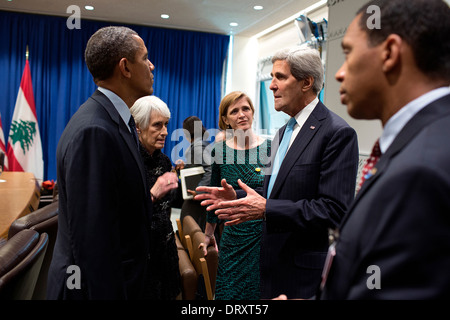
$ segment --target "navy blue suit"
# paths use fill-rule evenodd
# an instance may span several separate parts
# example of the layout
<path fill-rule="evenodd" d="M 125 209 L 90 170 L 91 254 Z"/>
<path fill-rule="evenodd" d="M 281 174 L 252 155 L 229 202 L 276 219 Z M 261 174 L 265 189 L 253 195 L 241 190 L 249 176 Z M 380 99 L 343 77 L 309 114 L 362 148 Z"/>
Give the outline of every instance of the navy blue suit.
<path fill-rule="evenodd" d="M 356 132 L 341 118 L 329 110 L 320 101 L 299 132 L 284 159 L 266 206 L 266 220 L 263 224 L 263 231 L 261 243 L 261 298 L 273 298 L 284 293 L 290 298 L 309 298 L 314 295 L 319 284 L 328 246 L 328 229 L 337 227 L 354 197 L 358 159 L 358 146 Z M 270 175 L 266 175 L 262 196 L 267 197 L 267 191 Z M 285 125 L 276 134 L 274 141 L 281 138 L 285 129 Z M 273 157 L 277 150 L 273 150 Z"/>
<path fill-rule="evenodd" d="M 364 183 L 349 211 L 342 223 L 335 256 L 322 298 L 329 299 L 450 299 L 450 212 L 450 94 L 431 103 L 414 116 L 403 128 L 376 165 L 376 173 Z M 378 282 L 380 289 L 373 287 Z"/>
<path fill-rule="evenodd" d="M 111 102 L 102 92 L 96 91 L 79 109 L 73 116 L 64 130 L 57 148 L 57 179 L 59 191 L 59 210 L 58 233 L 48 278 L 48 299 L 136 299 L 142 297 L 149 251 L 151 204 L 149 190 L 146 184 L 144 167 L 136 144 L 128 128 Z M 70 289 L 65 281 L 75 273 L 66 270 L 71 264 L 80 267 L 81 289 Z M 76 283 L 73 277 L 68 283 Z"/>

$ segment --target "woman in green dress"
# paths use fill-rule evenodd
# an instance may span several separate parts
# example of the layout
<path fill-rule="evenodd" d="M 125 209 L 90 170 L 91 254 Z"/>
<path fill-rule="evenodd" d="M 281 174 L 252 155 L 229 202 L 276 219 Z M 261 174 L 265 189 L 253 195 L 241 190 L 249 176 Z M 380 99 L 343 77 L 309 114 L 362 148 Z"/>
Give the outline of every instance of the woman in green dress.
<path fill-rule="evenodd" d="M 219 109 L 219 126 L 222 130 L 226 130 L 225 140 L 216 143 L 212 152 L 212 163 L 211 186 L 221 186 L 220 182 L 223 178 L 235 189 L 239 189 L 237 180 L 240 179 L 251 188 L 263 187 L 265 166 L 269 163 L 271 142 L 255 134 L 252 129 L 254 110 L 253 104 L 248 96 L 241 92 L 235 90 L 222 99 Z M 255 220 L 232 226 L 225 226 L 222 233 L 219 246 L 219 262 L 216 283 L 215 300 L 256 300 L 260 298 L 260 276 L 259 272 L 260 242 L 262 230 L 262 220 Z M 219 220 L 213 212 L 208 212 L 207 222 L 205 230 L 204 252 L 207 246 L 213 245 L 218 249 L 214 236 L 214 232 Z"/>

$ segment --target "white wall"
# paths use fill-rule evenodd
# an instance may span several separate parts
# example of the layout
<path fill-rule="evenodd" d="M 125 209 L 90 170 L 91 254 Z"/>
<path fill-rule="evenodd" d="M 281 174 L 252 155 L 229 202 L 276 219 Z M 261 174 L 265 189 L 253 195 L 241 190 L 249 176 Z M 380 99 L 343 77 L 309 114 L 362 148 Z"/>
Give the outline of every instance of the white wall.
<path fill-rule="evenodd" d="M 299 42 L 299 37 L 293 21 L 259 38 L 249 37 L 234 36 L 233 47 L 232 72 L 231 80 L 226 89 L 226 93 L 236 90 L 245 92 L 253 100 L 258 113 L 259 93 L 257 87 L 258 61 L 266 57 L 271 56 L 277 51 L 282 48 L 296 46 Z M 313 21 L 318 22 L 328 18 L 328 9 L 326 5 L 320 8 L 308 13 L 308 17 Z M 271 73 L 271 62 L 265 68 L 263 73 Z M 258 119 L 259 116 L 256 112 L 255 117 L 254 126 L 257 127 Z"/>
<path fill-rule="evenodd" d="M 232 72 L 232 78 L 230 86 L 227 88 L 226 93 L 237 90 L 245 92 L 254 102 L 255 100 L 256 82 L 257 64 L 256 62 L 258 58 L 258 44 L 257 39 L 253 38 L 234 36 L 233 49 Z"/>
<path fill-rule="evenodd" d="M 238 90 L 246 92 L 253 101 L 256 101 L 256 80 L 258 59 L 273 55 L 276 51 L 285 47 L 290 47 L 298 44 L 299 38 L 293 22 L 287 24 L 272 32 L 259 38 L 249 37 L 234 36 L 233 61 L 231 84 L 226 90 L 227 93 L 231 91 Z M 321 21 L 323 18 L 327 19 L 328 15 L 328 8 L 325 6 L 308 14 L 308 17 L 315 22 Z"/>
<path fill-rule="evenodd" d="M 259 47 L 258 59 L 264 58 L 273 54 L 280 49 L 297 45 L 300 41 L 296 28 L 293 21 L 283 26 L 278 29 L 271 32 L 263 36 L 258 39 Z M 323 21 L 323 19 L 328 20 L 328 8 L 326 5 L 307 14 L 308 18 L 317 23 Z"/>
<path fill-rule="evenodd" d="M 342 39 L 348 26 L 355 16 L 356 12 L 367 0 L 346 0 L 340 1 L 329 7 L 328 34 L 325 79 L 325 85 L 324 102 L 327 107 L 346 120 L 357 132 L 360 152 L 364 154 L 370 154 L 373 145 L 377 138 L 381 135 L 382 129 L 380 121 L 376 120 L 369 121 L 361 120 L 356 120 L 350 117 L 347 112 L 346 106 L 340 103 L 339 90 L 340 84 L 336 81 L 334 76 L 344 61 L 344 55 L 342 51 L 341 44 Z"/>
<path fill-rule="evenodd" d="M 317 23 L 324 18 L 328 20 L 328 38 L 325 55 L 325 87 L 324 102 L 326 106 L 346 120 L 357 131 L 360 153 L 369 154 L 375 141 L 382 133 L 381 123 L 377 120 L 369 121 L 352 119 L 348 114 L 346 107 L 340 103 L 339 90 L 339 84 L 335 79 L 335 74 L 345 60 L 340 44 L 348 26 L 355 16 L 356 11 L 368 0 L 338 0 L 330 2 L 330 7 L 326 6 L 309 13 L 308 17 Z M 297 45 L 298 37 L 293 22 L 285 25 L 274 31 L 257 39 L 235 36 L 233 60 L 233 69 L 231 89 L 245 91 L 256 104 L 258 100 L 256 96 L 257 92 L 256 88 L 257 66 L 258 60 L 270 56 L 276 51 L 282 48 Z M 263 71 L 270 73 L 270 66 Z M 450 4 L 450 0 L 444 0 Z"/>

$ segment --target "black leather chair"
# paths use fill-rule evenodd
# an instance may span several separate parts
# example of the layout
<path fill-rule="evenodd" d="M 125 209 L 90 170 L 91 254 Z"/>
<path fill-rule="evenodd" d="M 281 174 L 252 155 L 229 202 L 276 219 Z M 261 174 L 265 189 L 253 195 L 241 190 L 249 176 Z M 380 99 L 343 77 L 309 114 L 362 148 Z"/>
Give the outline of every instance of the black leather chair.
<path fill-rule="evenodd" d="M 0 300 L 31 300 L 34 292 L 35 287 L 41 268 L 44 257 L 48 244 L 48 235 L 45 233 L 40 234 L 34 230 L 26 229 L 19 232 L 9 239 L 0 249 Z"/>
<path fill-rule="evenodd" d="M 58 226 L 58 203 L 57 201 L 38 209 L 16 220 L 11 224 L 8 235 L 8 239 L 12 238 L 14 235 L 23 230 L 28 229 L 34 230 L 41 234 L 45 232 L 48 236 L 49 240 L 48 246 L 37 282 L 35 290 L 32 299 L 35 300 L 45 300 L 46 298 L 47 284 L 48 272 L 52 258 L 54 245 L 55 244 Z"/>
<path fill-rule="evenodd" d="M 4 166 L 5 153 L 1 150 L 0 151 L 0 174 L 3 170 Z"/>

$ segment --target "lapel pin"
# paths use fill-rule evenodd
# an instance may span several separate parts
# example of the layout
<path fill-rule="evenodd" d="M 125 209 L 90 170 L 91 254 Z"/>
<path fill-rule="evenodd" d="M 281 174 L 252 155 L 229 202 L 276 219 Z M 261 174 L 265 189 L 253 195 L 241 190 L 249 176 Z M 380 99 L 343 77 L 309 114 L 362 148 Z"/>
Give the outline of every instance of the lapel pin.
<path fill-rule="evenodd" d="M 314 130 L 315 128 L 315 126 L 310 126 L 310 129 Z"/>
<path fill-rule="evenodd" d="M 372 176 L 376 174 L 377 170 L 377 168 L 374 168 L 372 169 L 366 174 L 364 178 L 366 179 L 370 179 Z"/>

